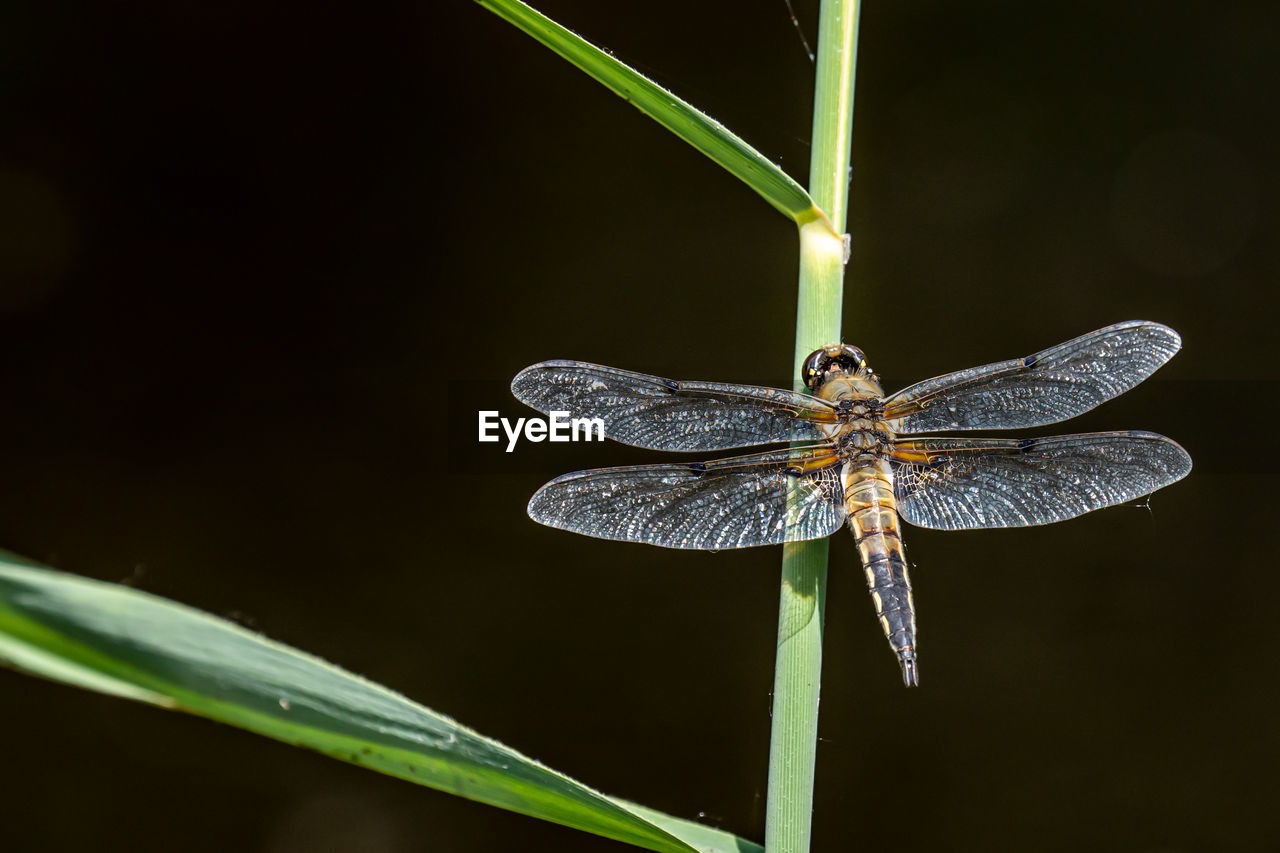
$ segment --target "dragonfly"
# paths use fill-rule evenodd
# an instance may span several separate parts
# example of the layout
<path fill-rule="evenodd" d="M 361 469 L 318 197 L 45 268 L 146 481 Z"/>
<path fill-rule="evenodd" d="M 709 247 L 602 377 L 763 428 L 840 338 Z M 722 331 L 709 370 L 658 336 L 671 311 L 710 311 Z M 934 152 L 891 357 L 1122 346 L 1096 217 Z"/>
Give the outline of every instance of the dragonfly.
<path fill-rule="evenodd" d="M 603 421 L 606 438 L 658 451 L 707 452 L 774 444 L 784 448 L 702 461 L 594 469 L 565 474 L 540 487 L 528 503 L 528 515 L 541 524 L 589 536 L 680 549 L 723 550 L 827 538 L 847 523 L 856 543 L 876 614 L 908 687 L 919 685 L 916 612 L 899 520 L 924 528 L 955 530 L 1043 525 L 1140 498 L 1187 476 L 1193 464 L 1189 455 L 1175 440 L 1147 431 L 1116 431 L 1042 437 L 949 437 L 932 433 L 1035 428 L 1075 417 L 1136 386 L 1167 362 L 1182 346 L 1177 332 L 1157 322 L 1128 321 L 1103 328 L 1038 353 L 930 378 L 887 396 L 861 349 L 844 343 L 822 347 L 804 359 L 799 375 L 808 393 L 742 384 L 680 381 L 578 361 L 552 360 L 530 366 L 513 378 L 512 391 L 520 401 L 544 413 L 562 411 Z"/>

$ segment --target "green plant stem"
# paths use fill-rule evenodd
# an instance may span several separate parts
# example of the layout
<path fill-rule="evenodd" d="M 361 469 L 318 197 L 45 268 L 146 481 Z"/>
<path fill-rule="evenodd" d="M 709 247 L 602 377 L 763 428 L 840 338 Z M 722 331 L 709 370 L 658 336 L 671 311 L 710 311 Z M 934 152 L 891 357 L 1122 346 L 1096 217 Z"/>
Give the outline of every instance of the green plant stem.
<path fill-rule="evenodd" d="M 825 539 L 784 546 L 773 703 L 765 845 L 768 853 L 805 853 L 810 847 L 828 545 Z M 844 231 L 847 210 L 857 36 L 861 0 L 821 0 L 809 193 L 839 234 Z M 802 225 L 795 357 L 793 369 L 815 348 L 839 341 L 845 244 L 827 228 Z"/>

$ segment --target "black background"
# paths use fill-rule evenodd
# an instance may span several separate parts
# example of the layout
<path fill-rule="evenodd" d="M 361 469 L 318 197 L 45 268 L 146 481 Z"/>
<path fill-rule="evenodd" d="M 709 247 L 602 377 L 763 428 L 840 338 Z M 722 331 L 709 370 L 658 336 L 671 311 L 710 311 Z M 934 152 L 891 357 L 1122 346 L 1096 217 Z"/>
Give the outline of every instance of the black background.
<path fill-rule="evenodd" d="M 697 554 L 594 541 L 538 527 L 523 515 L 526 498 L 546 478 L 574 468 L 652 460 L 655 455 L 607 445 L 521 444 L 512 455 L 474 441 L 477 408 L 525 416 L 504 385 L 526 363 L 566 356 L 683 378 L 790 382 L 797 255 L 794 228 L 743 185 L 543 48 L 475 4 L 27 3 L 0 12 L 0 472 L 0 545 L 71 571 L 137 586 L 247 623 L 397 689 L 604 791 L 761 838 L 780 550 Z M 920 621 L 922 688 L 906 691 L 873 614 L 848 536 L 833 540 L 814 831 L 815 849 L 1276 850 L 1277 593 L 1269 413 L 1274 395 L 1278 149 L 1275 100 L 1280 7 L 1270 2 L 905 2 L 869 2 L 862 18 L 844 333 L 892 384 L 1027 353 L 1124 318 L 1161 320 L 1182 332 L 1185 350 L 1151 382 L 1071 424 L 1071 429 L 1147 428 L 1178 438 L 1197 461 L 1191 477 L 1150 500 L 1048 528 L 970 533 L 907 530 Z M 420 788 L 219 725 L 0 673 L 3 843 L 7 850 L 621 850 L 613 843 Z M 781 2 L 543 2 L 543 9 L 719 118 L 804 182 L 813 72 Z M 797 13 L 813 41 L 817 3 L 797 0 Z"/>

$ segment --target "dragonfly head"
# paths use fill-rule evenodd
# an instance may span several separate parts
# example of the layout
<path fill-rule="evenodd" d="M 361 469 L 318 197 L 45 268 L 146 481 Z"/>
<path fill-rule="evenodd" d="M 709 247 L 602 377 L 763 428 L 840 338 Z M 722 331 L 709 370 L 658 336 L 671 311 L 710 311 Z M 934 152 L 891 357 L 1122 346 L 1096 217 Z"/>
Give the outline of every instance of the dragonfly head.
<path fill-rule="evenodd" d="M 801 369 L 801 377 L 806 387 L 815 392 L 831 378 L 865 378 L 874 376 L 866 361 L 864 353 L 857 347 L 845 344 L 834 344 L 816 350 L 807 357 Z"/>

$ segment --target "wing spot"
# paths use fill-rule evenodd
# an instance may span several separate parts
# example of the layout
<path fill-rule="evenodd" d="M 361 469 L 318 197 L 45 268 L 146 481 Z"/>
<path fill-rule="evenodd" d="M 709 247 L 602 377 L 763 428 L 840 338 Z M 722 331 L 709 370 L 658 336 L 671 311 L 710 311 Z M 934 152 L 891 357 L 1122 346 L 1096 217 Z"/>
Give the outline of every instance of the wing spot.
<path fill-rule="evenodd" d="M 1032 367 L 1036 364 L 1038 360 L 1038 356 L 1034 355 L 1025 357 L 1022 361 L 1023 368 L 1028 368 Z"/>

